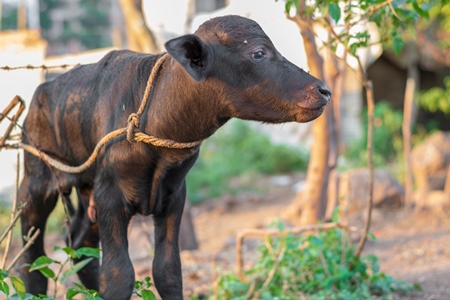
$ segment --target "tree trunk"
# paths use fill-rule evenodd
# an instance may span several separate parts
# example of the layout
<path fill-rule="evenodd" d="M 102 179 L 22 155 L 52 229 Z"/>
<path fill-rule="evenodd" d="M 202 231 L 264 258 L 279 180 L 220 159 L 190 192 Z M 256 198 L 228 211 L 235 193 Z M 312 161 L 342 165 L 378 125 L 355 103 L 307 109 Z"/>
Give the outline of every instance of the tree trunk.
<path fill-rule="evenodd" d="M 340 132 L 340 106 L 343 90 L 346 65 L 346 60 L 338 61 L 334 55 L 333 56 L 328 48 L 325 63 L 325 75 L 326 81 L 333 93 L 333 100 L 330 104 L 333 108 L 333 112 L 331 115 L 332 119 L 327 128 L 330 130 L 330 144 L 328 164 L 329 166 L 329 179 L 325 218 L 326 220 L 330 220 L 336 207 L 338 206 L 339 199 L 339 175 L 337 169 L 337 165 L 339 154 L 340 140 L 339 142 Z"/>
<path fill-rule="evenodd" d="M 327 204 L 329 176 L 330 166 L 329 167 L 330 148 L 333 131 L 334 109 L 332 105 L 328 105 L 325 109 L 323 115 L 314 121 L 312 131 L 314 141 L 312 146 L 305 187 L 294 199 L 287 212 L 287 216 L 291 221 L 301 224 L 313 224 L 324 218 Z M 334 81 L 334 76 L 325 76 L 323 61 L 318 52 L 312 27 L 311 20 L 306 16 L 301 15 L 302 9 L 299 14 L 290 19 L 296 23 L 299 28 L 304 44 L 306 56 L 308 57 L 308 67 L 312 75 L 324 81 Z M 301 9 L 305 5 L 304 1 L 300 1 Z M 333 91 L 334 84 L 327 83 Z"/>
<path fill-rule="evenodd" d="M 310 161 L 308 167 L 305 187 L 295 198 L 289 209 L 294 213 L 290 215 L 291 219 L 298 218 L 298 224 L 315 224 L 324 217 L 325 213 L 327 198 L 327 193 L 329 170 L 328 162 L 329 154 L 329 133 L 326 128 L 329 122 L 329 118 L 332 111 L 331 106 L 328 106 L 322 116 L 314 122 L 312 131 L 314 138 L 314 142 L 311 148 L 311 152 Z"/>
<path fill-rule="evenodd" d="M 141 0 L 119 0 L 123 13 L 126 25 L 127 38 L 128 44 L 128 48 L 134 51 L 145 53 L 155 53 L 159 52 L 158 46 L 156 44 L 156 40 L 154 35 L 146 24 L 144 16 L 142 9 L 142 4 Z"/>

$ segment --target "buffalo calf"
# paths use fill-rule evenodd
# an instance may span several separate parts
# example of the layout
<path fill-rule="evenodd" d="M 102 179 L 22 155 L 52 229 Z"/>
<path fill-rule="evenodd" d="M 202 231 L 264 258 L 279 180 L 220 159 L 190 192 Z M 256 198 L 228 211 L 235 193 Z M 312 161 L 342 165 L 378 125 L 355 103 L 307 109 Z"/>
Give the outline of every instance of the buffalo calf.
<path fill-rule="evenodd" d="M 157 290 L 163 299 L 182 299 L 182 281 L 178 242 L 179 227 L 186 194 L 185 177 L 199 155 L 199 145 L 184 150 L 153 146 L 145 143 L 128 141 L 124 135 L 113 139 L 103 147 L 93 166 L 77 175 L 51 169 L 42 159 L 25 152 L 25 175 L 19 191 L 20 201 L 29 202 L 21 219 L 22 231 L 24 235 L 33 227 L 43 232 L 25 254 L 22 263 L 31 263 L 44 253 L 44 235 L 46 220 L 55 206 L 59 195 L 66 197 L 75 186 L 80 203 L 71 223 L 70 238 L 74 249 L 85 246 L 98 247 L 101 240 L 102 261 L 94 260 L 77 274 L 87 288 L 98 289 L 103 299 L 130 299 L 136 276 L 128 252 L 127 228 L 133 214 L 153 215 L 155 230 L 155 252 L 153 264 L 153 277 Z M 324 83 L 288 61 L 277 50 L 258 24 L 251 20 L 237 16 L 226 16 L 212 19 L 202 24 L 195 33 L 170 40 L 165 44 L 168 54 L 164 57 L 147 104 L 138 124 L 140 131 L 159 138 L 185 143 L 206 139 L 231 118 L 237 118 L 271 123 L 292 122 L 308 122 L 320 116 L 331 97 L 330 91 Z M 142 54 L 124 50 L 110 52 L 97 63 L 79 66 L 56 78 L 39 86 L 34 95 L 24 125 L 23 143 L 36 143 L 43 152 L 60 161 L 73 166 L 81 165 L 89 156 L 101 138 L 112 131 L 126 126 L 128 117 L 140 107 L 148 77 L 160 55 Z M 25 267 L 21 271 L 27 290 L 34 294 L 46 294 L 48 280 L 37 271 L 31 272 Z M 92 207 L 97 212 L 95 224 L 89 219 L 88 212 Z"/>

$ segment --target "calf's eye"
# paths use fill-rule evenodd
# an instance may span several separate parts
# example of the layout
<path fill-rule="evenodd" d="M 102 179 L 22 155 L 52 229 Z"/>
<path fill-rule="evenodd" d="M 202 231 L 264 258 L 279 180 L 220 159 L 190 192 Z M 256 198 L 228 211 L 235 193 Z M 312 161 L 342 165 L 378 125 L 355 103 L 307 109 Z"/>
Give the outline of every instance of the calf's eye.
<path fill-rule="evenodd" d="M 258 52 L 254 52 L 252 55 L 252 56 L 255 60 L 260 61 L 266 57 L 265 53 L 262 51 L 256 51 Z"/>

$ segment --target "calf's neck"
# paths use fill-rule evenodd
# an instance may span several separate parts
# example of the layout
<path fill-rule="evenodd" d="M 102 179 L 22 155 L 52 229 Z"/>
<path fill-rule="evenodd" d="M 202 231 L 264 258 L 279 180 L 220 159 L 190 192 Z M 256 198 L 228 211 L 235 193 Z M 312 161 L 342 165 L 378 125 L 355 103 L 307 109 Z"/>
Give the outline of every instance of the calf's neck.
<path fill-rule="evenodd" d="M 20 201 L 29 202 L 21 218 L 22 231 L 25 236 L 32 227 L 42 230 L 40 236 L 23 256 L 22 263 L 30 263 L 44 254 L 44 231 L 47 218 L 54 208 L 60 193 L 65 199 L 75 186 L 80 203 L 71 223 L 69 239 L 75 249 L 85 246 L 98 247 L 101 240 L 102 263 L 93 259 L 78 275 L 87 288 L 98 289 L 103 299 L 130 299 L 135 280 L 135 274 L 128 252 L 127 228 L 133 214 L 153 215 L 155 230 L 155 253 L 153 263 L 153 278 L 156 288 L 163 299 L 182 299 L 182 280 L 178 241 L 179 226 L 186 195 L 185 177 L 199 155 L 199 146 L 183 149 L 174 149 L 130 142 L 122 136 L 109 141 L 101 151 L 94 165 L 82 173 L 72 174 L 52 169 L 42 160 L 25 152 L 25 175 L 19 191 Z M 332 95 L 325 84 L 285 59 L 277 50 L 258 24 L 251 20 L 237 16 L 226 16 L 212 19 L 202 24 L 195 33 L 170 40 L 165 44 L 168 54 L 164 58 L 153 83 L 149 101 L 140 119 L 139 130 L 150 135 L 179 142 L 190 142 L 206 139 L 231 118 L 237 118 L 271 123 L 292 122 L 308 122 L 320 116 Z M 126 126 L 129 115 L 137 111 L 141 103 L 148 77 L 160 55 L 142 54 L 124 50 L 110 52 L 97 63 L 79 66 L 56 78 L 39 86 L 34 95 L 24 125 L 23 142 L 37 145 L 45 153 L 69 165 L 80 165 L 87 159 L 100 139 L 116 129 Z M 27 289 L 32 294 L 46 294 L 48 280 L 38 271 L 29 272 L 27 267 L 20 270 Z M 89 209 L 96 209 L 96 223 L 88 217 Z M 87 207 L 90 199 L 94 207 Z"/>

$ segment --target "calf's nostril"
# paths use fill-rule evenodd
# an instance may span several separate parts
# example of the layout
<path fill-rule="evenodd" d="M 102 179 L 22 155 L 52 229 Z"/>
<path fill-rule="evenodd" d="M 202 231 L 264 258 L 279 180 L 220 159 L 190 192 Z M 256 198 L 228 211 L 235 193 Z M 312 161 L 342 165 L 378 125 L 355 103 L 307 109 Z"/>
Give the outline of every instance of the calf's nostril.
<path fill-rule="evenodd" d="M 318 89 L 321 94 L 326 97 L 329 98 L 331 97 L 331 92 L 329 88 L 325 86 L 320 86 Z"/>

